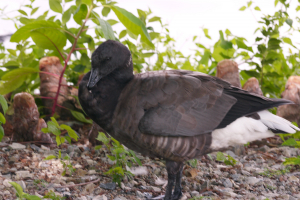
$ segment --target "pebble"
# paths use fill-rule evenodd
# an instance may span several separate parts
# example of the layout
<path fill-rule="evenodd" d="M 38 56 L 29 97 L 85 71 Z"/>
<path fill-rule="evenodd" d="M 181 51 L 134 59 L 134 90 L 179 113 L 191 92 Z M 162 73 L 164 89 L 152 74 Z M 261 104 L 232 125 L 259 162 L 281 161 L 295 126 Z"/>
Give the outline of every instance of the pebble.
<path fill-rule="evenodd" d="M 190 193 L 192 197 L 195 197 L 200 195 L 201 194 L 197 191 L 191 191 Z"/>
<path fill-rule="evenodd" d="M 107 200 L 108 198 L 104 195 L 100 195 L 93 197 L 92 200 Z"/>
<path fill-rule="evenodd" d="M 113 183 L 104 183 L 100 184 L 100 187 L 104 189 L 111 190 L 115 190 L 116 187 L 116 183 L 112 182 Z"/>
<path fill-rule="evenodd" d="M 143 193 L 137 190 L 136 191 L 136 196 L 140 198 L 144 198 L 145 196 Z"/>
<path fill-rule="evenodd" d="M 21 150 L 26 148 L 26 146 L 19 143 L 11 143 L 13 144 L 9 145 L 9 147 L 15 150 Z"/>
<path fill-rule="evenodd" d="M 249 184 L 249 185 L 253 185 L 259 182 L 261 179 L 259 179 L 255 177 L 247 177 L 245 180 L 245 182 Z"/>
<path fill-rule="evenodd" d="M 222 180 L 222 184 L 223 184 L 225 188 L 232 188 L 233 186 L 232 181 L 231 183 L 230 179 L 227 178 Z"/>
<path fill-rule="evenodd" d="M 294 177 L 293 175 L 289 177 L 289 181 L 292 181 L 299 182 L 299 180 L 295 175 Z"/>
<path fill-rule="evenodd" d="M 16 179 L 31 178 L 33 177 L 33 174 L 29 174 L 31 173 L 28 171 L 17 171 L 16 174 Z"/>

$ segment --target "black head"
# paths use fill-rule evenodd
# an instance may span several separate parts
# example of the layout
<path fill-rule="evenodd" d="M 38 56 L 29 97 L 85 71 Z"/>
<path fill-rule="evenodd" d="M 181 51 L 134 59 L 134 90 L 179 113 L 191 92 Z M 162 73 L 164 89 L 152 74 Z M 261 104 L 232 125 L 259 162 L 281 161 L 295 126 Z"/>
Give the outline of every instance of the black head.
<path fill-rule="evenodd" d="M 96 85 L 102 78 L 112 73 L 119 73 L 116 71 L 124 71 L 122 70 L 130 71 L 131 69 L 131 75 L 132 73 L 132 65 L 131 54 L 128 48 L 121 43 L 116 41 L 110 40 L 109 40 L 99 45 L 99 47 L 93 52 L 92 57 L 92 67 L 91 72 L 87 86 L 89 90 L 90 89 Z"/>

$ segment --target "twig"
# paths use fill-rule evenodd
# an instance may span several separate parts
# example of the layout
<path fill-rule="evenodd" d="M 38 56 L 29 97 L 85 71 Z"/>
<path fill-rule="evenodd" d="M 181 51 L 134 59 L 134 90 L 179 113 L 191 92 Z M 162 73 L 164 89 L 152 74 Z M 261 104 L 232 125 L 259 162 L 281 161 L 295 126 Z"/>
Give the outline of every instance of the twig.
<path fill-rule="evenodd" d="M 58 88 L 56 94 L 54 101 L 53 108 L 52 106 L 51 116 L 53 116 L 55 112 L 56 107 L 58 104 L 57 105 L 58 98 L 60 91 L 62 79 L 67 66 L 69 59 L 70 61 L 71 56 L 74 51 L 78 41 L 79 37 L 82 32 L 87 21 L 90 15 L 93 8 L 93 6 L 92 5 L 89 9 L 85 19 L 79 31 L 74 40 L 74 42 L 70 51 L 67 57 L 68 58 L 64 60 L 65 62 L 64 67 L 60 75 Z"/>
<path fill-rule="evenodd" d="M 29 143 L 44 144 L 54 144 L 54 143 L 43 141 L 27 141 L 25 142 L 17 142 L 15 143 L 25 144 Z M 6 145 L 1 145 L 0 148 L 5 147 L 11 145 L 9 144 L 4 144 Z"/>
<path fill-rule="evenodd" d="M 79 186 L 86 185 L 91 183 L 95 183 L 100 181 L 100 178 L 97 179 L 93 181 L 83 183 L 71 185 L 58 186 L 54 186 L 54 188 L 67 188 Z"/>

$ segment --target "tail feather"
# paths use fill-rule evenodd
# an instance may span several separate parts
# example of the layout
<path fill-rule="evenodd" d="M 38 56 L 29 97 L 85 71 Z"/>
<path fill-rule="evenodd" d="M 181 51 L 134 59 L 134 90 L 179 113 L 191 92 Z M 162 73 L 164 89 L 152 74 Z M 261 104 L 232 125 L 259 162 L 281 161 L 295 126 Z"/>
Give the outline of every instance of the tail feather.
<path fill-rule="evenodd" d="M 256 113 L 259 115 L 260 119 L 249 117 L 241 117 L 236 120 L 224 128 L 219 129 L 215 129 L 212 133 L 212 142 L 210 147 L 215 150 L 238 144 L 246 144 L 247 142 L 251 142 L 256 140 L 260 140 L 265 138 L 272 137 L 276 134 L 273 133 L 295 133 L 296 131 L 300 131 L 300 129 L 292 124 L 292 123 L 278 116 L 274 115 L 266 110 L 258 112 Z"/>
<path fill-rule="evenodd" d="M 300 129 L 287 120 L 283 118 L 276 115 L 274 115 L 266 110 L 258 112 L 258 116 L 259 115 L 261 119 L 260 120 L 274 133 L 295 133 L 296 131 L 300 131 Z"/>

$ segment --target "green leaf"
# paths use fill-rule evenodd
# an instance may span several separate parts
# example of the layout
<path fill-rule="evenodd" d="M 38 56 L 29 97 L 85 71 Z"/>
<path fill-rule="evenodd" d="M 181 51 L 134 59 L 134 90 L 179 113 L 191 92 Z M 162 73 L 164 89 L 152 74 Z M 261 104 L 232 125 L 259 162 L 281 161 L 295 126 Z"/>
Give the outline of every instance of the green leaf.
<path fill-rule="evenodd" d="M 6 123 L 6 120 L 3 114 L 0 112 L 0 125 L 1 123 L 4 124 Z"/>
<path fill-rule="evenodd" d="M 26 16 L 28 16 L 26 12 L 22 10 L 19 9 L 18 12 Z"/>
<path fill-rule="evenodd" d="M 226 40 L 225 41 L 224 36 L 222 31 L 219 31 L 221 43 L 220 44 L 221 47 L 226 50 L 232 48 L 233 48 L 232 43 L 233 42 L 227 41 Z"/>
<path fill-rule="evenodd" d="M 279 40 L 274 38 L 270 38 L 268 42 L 268 49 L 273 50 L 280 49 L 280 45 L 278 45 L 282 42 Z"/>
<path fill-rule="evenodd" d="M 67 39 L 60 26 L 54 22 L 51 21 L 39 20 L 27 24 L 17 30 L 12 36 L 10 41 L 19 43 L 22 40 L 26 41 L 25 40 L 29 38 L 27 37 L 32 37 L 33 41 L 40 47 L 46 49 L 51 49 L 56 50 L 55 45 L 58 49 L 62 49 L 66 44 Z"/>
<path fill-rule="evenodd" d="M 56 140 L 57 146 L 59 146 L 65 142 L 65 138 L 62 136 L 56 136 Z"/>
<path fill-rule="evenodd" d="M 22 68 L 21 68 L 10 71 L 4 75 L 2 76 L 2 80 L 4 81 L 8 81 L 17 77 L 39 72 L 39 70 L 37 69 L 26 67 Z"/>
<path fill-rule="evenodd" d="M 282 143 L 282 146 L 297 146 L 297 142 L 294 138 L 290 138 L 288 139 Z"/>
<path fill-rule="evenodd" d="M 261 11 L 261 10 L 257 5 L 254 9 L 254 10 Z"/>
<path fill-rule="evenodd" d="M 296 9 L 296 11 L 299 11 L 300 10 L 300 6 L 297 6 Z"/>
<path fill-rule="evenodd" d="M 300 156 L 296 156 L 298 157 L 286 158 L 285 161 L 282 163 L 285 165 L 300 165 Z"/>
<path fill-rule="evenodd" d="M 111 6 L 111 8 L 114 12 L 122 24 L 131 32 L 135 35 L 141 35 L 141 41 L 149 46 L 150 48 L 154 49 L 154 44 L 153 44 L 145 26 L 143 22 L 138 18 L 131 13 L 122 8 L 115 6 Z"/>
<path fill-rule="evenodd" d="M 161 18 L 156 16 L 153 17 L 148 20 L 148 22 L 153 22 L 157 21 L 161 22 Z"/>
<path fill-rule="evenodd" d="M 112 26 L 116 24 L 119 23 L 117 20 L 112 19 L 107 19 L 109 20 L 105 20 Z"/>
<path fill-rule="evenodd" d="M 252 5 L 252 1 L 249 1 L 247 4 L 248 8 L 249 7 Z"/>
<path fill-rule="evenodd" d="M 211 53 L 209 50 L 205 50 L 204 53 L 203 57 L 202 55 L 200 62 L 199 60 L 199 64 L 203 64 L 207 66 L 208 66 L 208 64 Z"/>
<path fill-rule="evenodd" d="M 28 200 L 41 200 L 41 198 L 35 195 L 30 195 L 26 193 L 23 193 L 23 197 L 27 199 Z"/>
<path fill-rule="evenodd" d="M 15 189 L 20 198 L 24 197 L 23 196 L 23 190 L 21 186 L 19 184 L 15 182 L 9 182 Z"/>
<path fill-rule="evenodd" d="M 35 7 L 37 8 L 32 9 L 31 14 L 32 16 L 39 8 L 40 7 Z"/>
<path fill-rule="evenodd" d="M 81 4 L 77 9 L 74 14 L 73 18 L 76 23 L 80 25 L 82 25 L 82 19 L 83 21 L 86 17 L 88 12 L 88 9 L 86 5 L 85 4 Z"/>
<path fill-rule="evenodd" d="M 134 157 L 135 160 L 138 165 L 142 166 L 142 164 L 139 158 L 135 156 L 137 155 L 131 150 L 129 150 L 130 154 Z"/>
<path fill-rule="evenodd" d="M 92 5 L 92 0 L 81 0 L 81 2 L 87 5 Z"/>
<path fill-rule="evenodd" d="M 246 9 L 246 6 L 243 6 L 238 10 L 243 11 Z"/>
<path fill-rule="evenodd" d="M 102 148 L 102 145 L 98 145 L 93 148 L 96 150 L 98 150 Z M 1 140 L 0 139 L 0 141 L 1 141 Z"/>
<path fill-rule="evenodd" d="M 91 120 L 86 119 L 84 115 L 81 113 L 76 111 L 70 110 L 72 115 L 78 120 L 82 122 L 92 124 L 93 121 Z"/>
<path fill-rule="evenodd" d="M 76 6 L 72 5 L 74 6 L 72 6 L 67 10 L 63 13 L 62 18 L 62 23 L 65 24 L 70 20 L 71 14 L 75 12 L 76 10 Z"/>
<path fill-rule="evenodd" d="M 105 39 L 109 40 L 109 39 L 111 40 L 115 40 L 114 33 L 110 24 L 106 21 L 102 19 L 98 18 L 99 22 L 103 32 Z"/>
<path fill-rule="evenodd" d="M 57 157 L 53 155 L 50 155 L 48 156 L 44 159 L 42 160 L 48 160 L 55 159 Z"/>
<path fill-rule="evenodd" d="M 85 70 L 86 66 L 87 65 L 78 64 L 80 65 L 76 65 L 73 69 L 73 71 L 78 72 L 83 72 Z"/>
<path fill-rule="evenodd" d="M 60 160 L 61 156 L 61 150 L 59 150 L 59 154 L 58 157 Z"/>
<path fill-rule="evenodd" d="M 285 22 L 291 27 L 292 27 L 293 21 L 292 19 L 286 19 Z"/>
<path fill-rule="evenodd" d="M 68 136 L 64 136 L 66 140 L 67 140 L 70 145 L 71 143 L 72 142 L 70 137 Z"/>
<path fill-rule="evenodd" d="M 207 28 L 203 28 L 203 31 L 206 37 L 210 39 L 211 39 L 211 36 L 209 36 L 208 31 L 208 29 Z"/>
<path fill-rule="evenodd" d="M 99 132 L 98 135 L 98 137 L 96 139 L 99 141 L 103 142 L 105 145 L 109 143 L 110 140 L 109 140 L 103 132 Z"/>
<path fill-rule="evenodd" d="M 7 109 L 8 111 L 8 105 L 6 100 L 3 95 L 0 94 L 0 104 L 3 110 L 5 116 Z"/>
<path fill-rule="evenodd" d="M 4 130 L 2 126 L 0 124 L 0 141 L 1 143 L 3 136 L 4 138 Z"/>
<path fill-rule="evenodd" d="M 56 126 L 55 122 L 52 121 L 48 121 L 47 123 L 48 127 L 47 127 L 49 132 L 50 132 L 57 136 L 61 135 L 61 133 L 60 129 Z"/>
<path fill-rule="evenodd" d="M 275 7 L 276 7 L 279 1 L 280 0 L 275 0 L 274 3 Z"/>
<path fill-rule="evenodd" d="M 43 128 L 40 130 L 44 133 L 49 133 L 49 132 L 48 128 Z"/>
<path fill-rule="evenodd" d="M 21 86 L 25 81 L 27 77 L 25 74 L 25 76 L 23 75 L 19 75 L 8 81 L 6 81 L 1 84 L 0 85 L 0 94 L 5 95 L 3 94 L 7 94 L 15 90 Z"/>
<path fill-rule="evenodd" d="M 284 42 L 288 44 L 289 44 L 295 48 L 296 48 L 292 43 L 291 39 L 286 37 L 284 37 L 282 38 L 283 42 Z"/>
<path fill-rule="evenodd" d="M 59 124 L 58 123 L 54 117 L 50 117 L 50 118 L 54 123 L 57 128 L 59 128 Z"/>
<path fill-rule="evenodd" d="M 64 124 L 60 125 L 60 129 L 61 128 L 65 130 L 67 130 L 69 136 L 77 141 L 78 136 L 74 130 L 69 126 Z"/>
<path fill-rule="evenodd" d="M 223 162 L 227 159 L 226 158 L 222 152 L 217 152 L 216 160 L 222 162 Z"/>
<path fill-rule="evenodd" d="M 119 35 L 119 39 L 120 39 L 126 36 L 127 32 L 126 30 L 122 30 Z"/>
<path fill-rule="evenodd" d="M 49 3 L 50 9 L 54 11 L 55 12 L 62 13 L 63 10 L 61 4 L 61 0 L 49 0 Z"/>
<path fill-rule="evenodd" d="M 104 7 L 102 10 L 102 15 L 106 17 L 107 17 L 107 16 L 111 10 L 109 7 Z"/>

